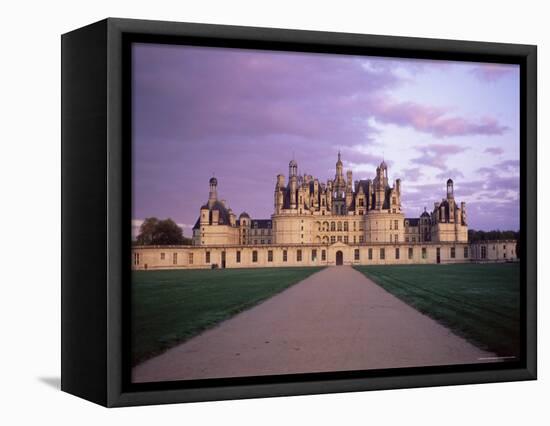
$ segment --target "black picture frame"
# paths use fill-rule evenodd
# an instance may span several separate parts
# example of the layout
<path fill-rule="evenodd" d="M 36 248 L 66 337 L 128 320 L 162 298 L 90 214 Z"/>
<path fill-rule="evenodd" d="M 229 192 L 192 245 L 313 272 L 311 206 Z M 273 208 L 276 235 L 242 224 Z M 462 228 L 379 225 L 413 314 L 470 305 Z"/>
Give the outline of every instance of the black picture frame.
<path fill-rule="evenodd" d="M 110 18 L 62 35 L 62 361 L 62 390 L 108 407 L 214 400 L 480 383 L 536 379 L 537 205 L 536 159 L 537 153 L 537 46 L 525 45 L 383 36 L 137 20 Z M 129 44 L 135 41 L 294 51 L 520 64 L 520 220 L 522 331 L 522 359 L 515 363 L 411 368 L 402 369 L 191 381 L 131 384 L 129 379 L 128 302 L 131 239 L 130 216 L 130 189 L 131 181 L 129 91 Z"/>

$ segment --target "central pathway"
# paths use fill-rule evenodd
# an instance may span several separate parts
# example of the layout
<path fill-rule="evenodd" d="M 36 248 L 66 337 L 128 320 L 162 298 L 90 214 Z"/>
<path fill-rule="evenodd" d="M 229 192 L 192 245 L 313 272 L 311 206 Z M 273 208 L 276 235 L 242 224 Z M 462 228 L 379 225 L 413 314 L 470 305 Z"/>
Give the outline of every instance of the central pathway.
<path fill-rule="evenodd" d="M 142 382 L 317 372 L 357 370 L 483 362 L 495 354 L 482 351 L 384 290 L 359 272 L 348 266 L 326 268 L 268 300 L 133 368 L 133 382 Z"/>

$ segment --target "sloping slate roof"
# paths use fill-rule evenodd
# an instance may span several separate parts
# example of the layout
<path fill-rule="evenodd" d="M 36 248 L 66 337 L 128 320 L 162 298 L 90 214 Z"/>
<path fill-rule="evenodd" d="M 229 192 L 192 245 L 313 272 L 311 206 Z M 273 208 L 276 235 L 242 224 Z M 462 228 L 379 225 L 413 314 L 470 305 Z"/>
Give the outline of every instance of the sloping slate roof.
<path fill-rule="evenodd" d="M 215 210 L 219 211 L 219 224 L 228 225 L 230 224 L 230 215 L 229 210 L 219 201 L 215 201 L 210 209 L 208 205 L 208 203 L 202 206 L 201 208 L 209 208 L 209 218 L 209 224 L 212 224 L 212 211 Z M 200 225 L 200 217 L 199 217 L 193 228 L 194 229 L 199 229 Z"/>
<path fill-rule="evenodd" d="M 419 218 L 405 218 L 405 221 L 408 221 L 410 227 L 411 226 L 418 226 L 419 222 Z"/>
<path fill-rule="evenodd" d="M 256 220 L 251 220 L 251 224 L 252 228 L 262 229 L 266 229 L 271 228 L 271 223 L 273 222 L 269 219 L 254 219 Z"/>
<path fill-rule="evenodd" d="M 223 224 L 227 225 L 230 224 L 230 215 L 228 210 L 221 202 L 217 201 L 213 204 L 211 211 L 216 210 L 220 211 L 219 212 L 219 224 Z M 212 220 L 212 215 L 210 215 L 210 223 Z"/>

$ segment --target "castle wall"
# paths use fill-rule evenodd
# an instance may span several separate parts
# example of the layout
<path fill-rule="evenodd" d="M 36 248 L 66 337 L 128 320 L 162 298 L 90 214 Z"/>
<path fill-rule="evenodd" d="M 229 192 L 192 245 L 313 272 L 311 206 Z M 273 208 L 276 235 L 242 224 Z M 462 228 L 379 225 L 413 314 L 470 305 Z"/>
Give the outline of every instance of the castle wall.
<path fill-rule="evenodd" d="M 369 211 L 365 218 L 365 241 L 375 243 L 388 243 L 397 241 L 402 243 L 404 240 L 404 215 L 401 213 L 395 213 L 384 211 Z"/>
<path fill-rule="evenodd" d="M 468 228 L 458 223 L 437 223 L 432 226 L 432 241 L 449 242 L 453 241 L 462 242 L 468 242 Z"/>
<path fill-rule="evenodd" d="M 516 260 L 516 241 L 504 241 L 486 242 L 470 244 L 465 243 L 381 244 L 350 245 L 339 243 L 328 245 L 305 244 L 301 245 L 213 246 L 208 247 L 184 246 L 135 246 L 132 251 L 132 270 L 194 269 L 209 269 L 214 265 L 229 268 L 280 267 L 315 266 L 329 266 L 336 265 L 338 252 L 342 252 L 343 265 L 385 265 L 408 264 L 435 264 L 439 262 L 443 264 L 478 262 L 503 262 Z M 482 256 L 482 246 L 485 246 L 486 256 Z"/>
<path fill-rule="evenodd" d="M 194 234 L 194 241 L 198 242 L 201 245 L 206 245 L 208 246 L 215 245 L 239 244 L 239 229 L 228 225 L 202 225 L 199 231 Z"/>

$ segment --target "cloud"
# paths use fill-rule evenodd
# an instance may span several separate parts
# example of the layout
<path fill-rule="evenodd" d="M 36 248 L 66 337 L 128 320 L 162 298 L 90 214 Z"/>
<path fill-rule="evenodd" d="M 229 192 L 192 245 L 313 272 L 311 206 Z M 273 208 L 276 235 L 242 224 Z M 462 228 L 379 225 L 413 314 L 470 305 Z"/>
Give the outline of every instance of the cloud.
<path fill-rule="evenodd" d="M 449 137 L 504 134 L 508 126 L 493 117 L 480 117 L 457 111 L 450 106 L 436 107 L 430 104 L 430 92 L 419 102 L 403 101 L 396 89 L 418 82 L 417 75 L 426 71 L 441 73 L 447 62 L 353 57 L 282 52 L 161 45 L 137 45 L 133 47 L 133 86 L 134 217 L 172 217 L 185 229 L 197 219 L 198 207 L 208 198 L 208 180 L 213 172 L 219 179 L 219 198 L 225 198 L 236 213 L 246 210 L 254 217 L 268 217 L 272 212 L 274 178 L 279 173 L 288 174 L 288 161 L 294 156 L 298 163 L 299 173 L 307 172 L 323 180 L 332 177 L 338 149 L 342 148 L 342 159 L 346 167 L 371 178 L 382 159 L 375 147 L 375 143 L 386 144 L 391 132 L 376 123 L 386 123 L 410 129 L 424 137 L 425 147 L 413 149 L 412 162 L 409 148 L 396 163 L 405 166 L 402 177 L 412 183 L 433 179 L 435 173 L 447 173 L 449 159 L 466 149 L 457 145 L 433 143 Z M 408 199 L 414 207 L 420 203 L 429 206 L 445 192 L 443 182 L 427 194 L 412 191 Z M 502 169 L 511 174 L 511 164 L 502 164 Z M 463 144 L 473 146 L 467 137 Z"/>
<path fill-rule="evenodd" d="M 455 180 L 458 178 L 463 178 L 464 174 L 459 170 L 455 168 L 452 169 L 448 170 L 447 170 L 436 175 L 436 178 L 441 179 L 446 179 L 451 178 Z"/>
<path fill-rule="evenodd" d="M 495 166 L 496 169 L 502 171 L 511 172 L 518 171 L 520 166 L 520 164 L 519 160 L 508 160 L 497 163 Z"/>
<path fill-rule="evenodd" d="M 431 144 L 424 146 L 416 146 L 415 149 L 423 154 L 419 157 L 414 158 L 410 161 L 416 164 L 430 166 L 445 171 L 447 170 L 446 162 L 449 157 L 463 152 L 470 148 L 457 145 L 447 144 L 449 145 L 441 144 Z"/>
<path fill-rule="evenodd" d="M 486 148 L 484 152 L 487 153 L 495 155 L 500 155 L 504 153 L 504 151 L 502 148 L 498 147 L 488 147 L 490 148 Z"/>
<path fill-rule="evenodd" d="M 418 167 L 414 167 L 416 168 L 409 168 L 403 169 L 401 175 L 404 181 L 417 182 L 423 175 L 420 168 Z"/>
<path fill-rule="evenodd" d="M 469 71 L 480 80 L 484 82 L 493 82 L 513 73 L 513 72 L 517 70 L 517 65 L 493 64 L 481 64 L 474 67 Z"/>
<path fill-rule="evenodd" d="M 373 106 L 373 115 L 378 122 L 393 124 L 400 126 L 411 127 L 418 131 L 430 134 L 437 138 L 442 138 L 454 136 L 489 135 L 501 135 L 509 129 L 507 126 L 502 125 L 494 118 L 486 116 L 476 120 L 471 120 L 467 118 L 449 114 L 450 110 L 447 108 L 443 108 L 427 106 L 412 102 L 395 102 L 383 99 L 379 99 Z"/>

